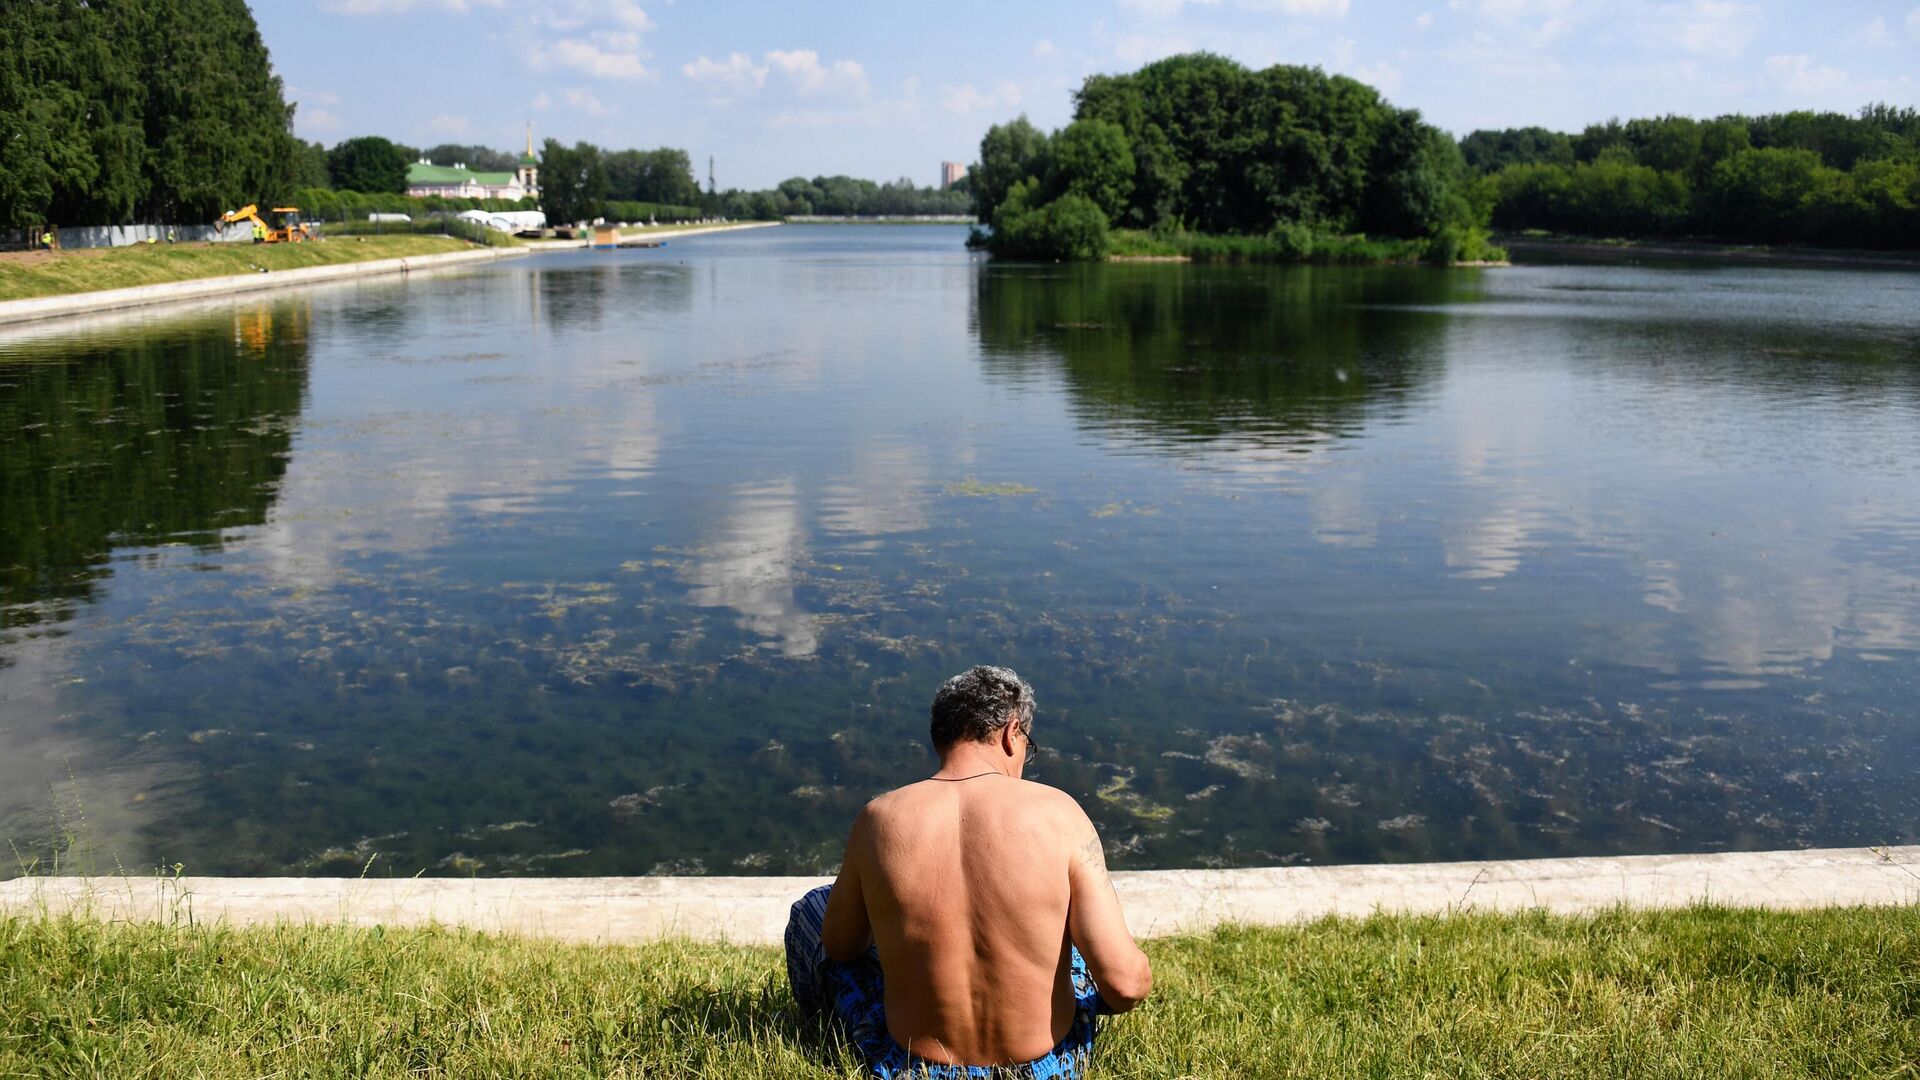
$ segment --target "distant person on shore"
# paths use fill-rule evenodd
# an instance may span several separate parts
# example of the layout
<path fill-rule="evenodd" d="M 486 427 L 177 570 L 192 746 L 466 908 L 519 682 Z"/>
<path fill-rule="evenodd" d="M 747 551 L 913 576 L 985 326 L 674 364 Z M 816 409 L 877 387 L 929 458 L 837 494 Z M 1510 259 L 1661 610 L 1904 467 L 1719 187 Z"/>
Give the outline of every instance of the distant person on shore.
<path fill-rule="evenodd" d="M 1008 668 L 977 666 L 945 682 L 932 703 L 931 740 L 942 761 L 934 776 L 874 798 L 855 820 L 836 883 L 813 890 L 794 905 L 786 935 L 788 972 L 797 1001 L 810 1013 L 829 1007 L 845 1025 L 874 1076 L 1080 1076 L 1093 1046 L 1097 1014 L 1128 1011 L 1148 995 L 1151 965 L 1127 929 L 1094 825 L 1070 795 L 1020 778 L 1033 753 L 1034 690 Z"/>

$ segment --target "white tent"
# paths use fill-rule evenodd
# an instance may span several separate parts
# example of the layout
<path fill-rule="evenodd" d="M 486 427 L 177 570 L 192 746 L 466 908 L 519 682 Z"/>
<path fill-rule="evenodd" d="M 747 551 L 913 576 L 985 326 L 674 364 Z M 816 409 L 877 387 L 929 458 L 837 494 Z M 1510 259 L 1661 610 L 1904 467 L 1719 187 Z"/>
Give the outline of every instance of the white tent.
<path fill-rule="evenodd" d="M 547 222 L 544 212 L 536 210 L 524 211 L 495 211 L 470 210 L 459 213 L 458 218 L 499 231 L 513 233 L 524 231 L 534 231 L 544 228 Z"/>

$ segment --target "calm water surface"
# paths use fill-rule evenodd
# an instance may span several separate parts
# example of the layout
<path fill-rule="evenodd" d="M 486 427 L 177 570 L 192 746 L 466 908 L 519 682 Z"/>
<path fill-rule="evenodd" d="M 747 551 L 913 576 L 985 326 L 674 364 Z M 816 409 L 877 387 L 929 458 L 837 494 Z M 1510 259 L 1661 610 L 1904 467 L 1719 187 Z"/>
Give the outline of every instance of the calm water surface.
<path fill-rule="evenodd" d="M 834 866 L 849 818 L 871 794 L 930 771 L 925 709 L 940 678 L 976 661 L 1012 664 L 1039 688 L 1037 777 L 1081 798 L 1124 868 L 1717 850 L 1906 841 L 1920 837 L 1920 730 L 1920 275 L 1836 270 L 1538 265 L 1499 270 L 993 265 L 967 255 L 952 228 L 792 227 L 679 241 L 657 252 L 545 254 L 486 269 L 10 332 L 0 339 L 0 832 L 25 861 L 250 874 L 815 873 Z"/>

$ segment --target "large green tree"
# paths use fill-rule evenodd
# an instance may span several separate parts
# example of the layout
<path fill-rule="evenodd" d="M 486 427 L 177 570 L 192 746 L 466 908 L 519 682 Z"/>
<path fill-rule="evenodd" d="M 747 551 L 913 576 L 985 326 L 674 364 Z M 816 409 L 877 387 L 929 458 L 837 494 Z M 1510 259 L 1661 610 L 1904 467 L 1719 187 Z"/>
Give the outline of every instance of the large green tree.
<path fill-rule="evenodd" d="M 301 144 L 291 136 L 293 109 L 287 103 L 252 16 L 243 0 L 13 0 L 0 5 L 0 225 L 122 225 L 131 221 L 201 221 L 239 204 L 273 199 L 296 184 Z"/>
<path fill-rule="evenodd" d="M 1256 71 L 1220 55 L 1194 54 L 1168 58 L 1124 75 L 1088 77 L 1077 95 L 1074 123 L 1048 137 L 1023 119 L 991 128 L 983 140 L 974 188 L 976 211 L 994 228 L 986 243 L 997 251 L 1044 255 L 1050 238 L 1059 238 L 1058 258 L 1086 249 L 1093 215 L 1123 226 L 1234 235 L 1356 233 L 1420 240 L 1447 235 L 1449 250 L 1467 245 L 1484 216 L 1476 210 L 1464 160 L 1452 138 L 1426 124 L 1415 111 L 1395 108 L 1362 82 L 1310 68 L 1279 65 Z M 1049 218 L 1046 207 L 1069 197 L 1084 200 Z"/>
<path fill-rule="evenodd" d="M 337 189 L 367 193 L 401 193 L 406 190 L 407 174 L 414 157 L 409 149 L 380 136 L 362 136 L 344 140 L 329 151 L 328 164 L 333 186 Z"/>
<path fill-rule="evenodd" d="M 599 147 L 580 141 L 570 148 L 553 139 L 546 139 L 541 156 L 541 205 L 551 223 L 560 224 L 584 221 L 599 217 L 609 193 L 607 173 Z"/>
<path fill-rule="evenodd" d="M 136 220 L 203 221 L 241 202 L 267 200 L 294 186 L 300 148 L 290 133 L 292 111 L 244 0 L 10 0 L 0 6 L 0 224 L 17 226 L 45 221 L 73 225 L 121 224 Z"/>
<path fill-rule="evenodd" d="M 694 177 L 689 155 L 685 150 L 665 147 L 652 150 L 629 149 L 605 154 L 604 159 L 611 198 L 678 205 L 694 204 L 699 200 L 700 192 Z"/>
<path fill-rule="evenodd" d="M 294 183 L 295 189 L 324 189 L 332 186 L 327 149 L 319 142 L 302 144 L 298 152 Z"/>
<path fill-rule="evenodd" d="M 425 150 L 421 155 L 433 164 L 444 166 L 464 165 L 473 171 L 512 172 L 518 169 L 518 155 L 475 144 L 440 144 Z"/>
<path fill-rule="evenodd" d="M 273 73 L 268 52 L 244 0 L 151 0 L 147 3 L 118 5 L 145 9 L 152 21 L 142 29 L 137 52 L 147 59 L 148 104 L 143 114 L 150 179 L 138 212 L 149 220 L 207 221 L 241 203 L 270 201 L 293 189 L 300 147 L 290 132 L 293 110 L 285 100 L 281 80 Z"/>
<path fill-rule="evenodd" d="M 1048 165 L 1048 186 L 1055 195 L 1077 195 L 1085 197 L 1110 220 L 1117 218 L 1128 209 L 1136 165 L 1124 131 L 1117 123 L 1099 119 L 1085 119 L 1072 122 L 1052 139 Z"/>
<path fill-rule="evenodd" d="M 1036 128 L 1023 115 L 1008 123 L 991 126 L 982 141 L 980 162 L 970 171 L 974 181 L 972 193 L 976 215 L 982 222 L 991 222 L 1000 203 L 1015 184 L 1044 172 L 1048 136 Z"/>

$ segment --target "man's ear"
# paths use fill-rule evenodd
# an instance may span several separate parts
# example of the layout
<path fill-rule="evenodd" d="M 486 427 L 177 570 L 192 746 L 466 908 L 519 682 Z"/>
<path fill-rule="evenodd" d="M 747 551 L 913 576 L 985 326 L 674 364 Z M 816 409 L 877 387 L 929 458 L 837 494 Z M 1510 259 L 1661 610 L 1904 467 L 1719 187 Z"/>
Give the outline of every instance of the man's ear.
<path fill-rule="evenodd" d="M 1018 719 L 1014 718 L 1009 720 L 1002 726 L 999 741 L 1004 754 L 1010 757 L 1014 756 L 1015 751 L 1011 740 L 1019 725 Z"/>

